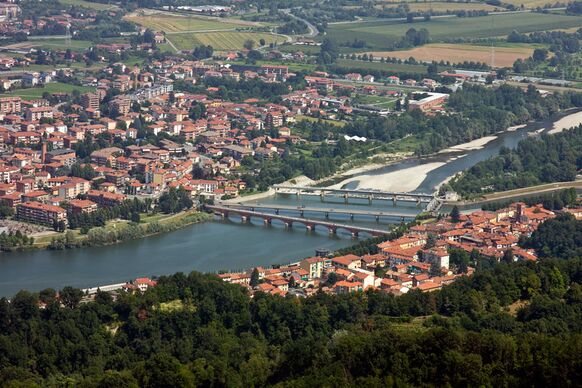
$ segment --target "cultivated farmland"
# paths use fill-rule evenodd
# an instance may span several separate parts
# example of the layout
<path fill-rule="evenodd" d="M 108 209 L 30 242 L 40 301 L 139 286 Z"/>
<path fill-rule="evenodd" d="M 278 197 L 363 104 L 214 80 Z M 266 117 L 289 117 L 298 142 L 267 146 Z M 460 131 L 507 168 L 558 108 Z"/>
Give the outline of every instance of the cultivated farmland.
<path fill-rule="evenodd" d="M 523 33 L 577 27 L 582 26 L 582 17 L 551 14 L 529 13 L 513 13 L 500 15 L 468 18 L 449 17 L 445 18 L 434 18 L 430 21 L 425 21 L 410 23 L 378 20 L 339 24 L 331 24 L 328 29 L 328 36 L 340 43 L 352 41 L 356 38 L 364 40 L 369 47 L 376 48 L 389 48 L 391 43 L 401 38 L 409 28 L 421 29 L 426 28 L 429 32 L 432 41 L 449 41 L 461 38 L 485 38 L 493 36 L 506 36 L 514 29 Z"/>
<path fill-rule="evenodd" d="M 167 33 L 189 31 L 205 31 L 210 30 L 233 29 L 242 26 L 239 24 L 233 23 L 194 17 L 173 16 L 165 15 L 155 15 L 143 16 L 131 15 L 124 18 L 125 20 L 133 22 L 156 31 L 163 31 Z"/>
<path fill-rule="evenodd" d="M 420 61 L 447 61 L 453 63 L 461 63 L 465 61 L 483 62 L 489 64 L 491 61 L 491 47 L 485 46 L 454 44 L 430 44 L 421 47 L 417 47 L 409 50 L 395 51 L 371 52 L 376 57 L 393 57 L 403 59 L 407 59 L 412 57 Z M 524 59 L 530 57 L 534 50 L 532 47 L 524 46 L 517 46 L 515 47 L 495 47 L 494 65 L 497 67 L 505 67 L 512 66 L 515 61 L 520 58 Z"/>
<path fill-rule="evenodd" d="M 414 12 L 431 10 L 440 12 L 465 10 L 470 11 L 480 10 L 489 11 L 504 10 L 503 8 L 494 6 L 488 4 L 472 2 L 409 2 L 408 5 L 410 10 Z M 380 3 L 375 7 L 381 9 L 384 7 L 394 7 L 398 4 L 392 3 Z"/>
<path fill-rule="evenodd" d="M 242 49 L 243 45 L 246 40 L 251 40 L 255 42 L 255 46 L 258 46 L 260 39 L 264 39 L 266 44 L 275 43 L 283 44 L 286 39 L 284 36 L 269 34 L 271 33 L 253 32 L 223 31 L 218 32 L 190 33 L 173 34 L 166 37 L 180 50 L 190 50 L 199 45 L 210 45 L 216 50 L 233 50 Z"/>

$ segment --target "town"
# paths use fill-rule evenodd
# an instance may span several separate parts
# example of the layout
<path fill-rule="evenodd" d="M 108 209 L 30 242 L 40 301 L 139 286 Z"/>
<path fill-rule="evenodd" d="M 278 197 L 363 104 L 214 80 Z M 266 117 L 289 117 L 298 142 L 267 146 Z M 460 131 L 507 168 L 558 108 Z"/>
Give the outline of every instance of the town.
<path fill-rule="evenodd" d="M 269 269 L 259 267 L 240 273 L 224 273 L 219 275 L 224 281 L 247 287 L 251 293 L 260 292 L 283 296 L 288 294 L 300 297 L 310 296 L 317 292 L 337 294 L 373 290 L 399 295 L 414 290 L 425 292 L 435 291 L 463 276 L 471 275 L 476 269 L 469 265 L 488 260 L 495 262 L 536 261 L 538 257 L 534 250 L 521 248 L 518 244 L 520 240 L 531 236 L 540 224 L 555 217 L 557 213 L 547 210 L 541 205 L 528 206 L 524 203 L 519 202 L 497 211 L 477 211 L 467 214 L 460 214 L 454 210 L 451 216 L 433 222 L 423 223 L 412 226 L 400 237 L 377 244 L 378 253 L 359 256 L 352 254 L 334 256 L 324 252 L 317 256 L 304 259 L 297 263 Z M 562 210 L 578 219 L 582 219 L 582 208 L 577 207 Z"/>
<path fill-rule="evenodd" d="M 358 112 L 378 113 L 377 106 L 359 103 L 363 96 L 375 96 L 389 102 L 395 115 L 405 110 L 419 110 L 426 114 L 442 114 L 448 94 L 430 92 L 440 85 L 427 77 L 417 87 L 414 79 L 402 81 L 403 89 L 398 89 L 401 82 L 397 76 L 387 77 L 390 87 L 374 86 L 374 76 L 350 73 L 338 79 L 320 70 L 297 84 L 298 76 L 283 65 L 239 66 L 229 63 L 227 54 L 225 61 L 194 61 L 184 57 L 170 57 L 141 67 L 112 63 L 94 74 L 78 78 L 79 70 L 67 69 L 23 73 L 6 81 L 11 91 L 42 89 L 59 80 L 75 80 L 93 91 L 82 93 L 44 92 L 42 98 L 24 99 L 18 96 L 0 97 L 2 156 L 0 198 L 6 216 L 14 215 L 12 220 L 3 222 L 5 233 L 32 230 L 21 222 L 40 225 L 30 237 L 41 236 L 51 228 L 60 233 L 68 228 L 79 228 L 79 218 L 87 219 L 96 210 L 119 207 L 129 200 L 156 200 L 170 189 L 182 189 L 196 203 L 232 198 L 268 188 L 262 180 L 269 161 L 282 158 L 287 153 L 314 148 L 304 123 L 329 121 L 343 124 Z M 275 103 L 268 98 L 246 98 L 241 103 L 224 99 L 224 86 L 210 86 L 216 82 L 220 85 L 238 85 L 242 88 L 257 87 L 276 91 L 279 102 Z M 327 140 L 330 144 L 365 143 L 367 139 L 336 134 Z M 471 77 L 458 74 L 463 81 Z M 295 173 L 289 172 L 285 178 L 292 178 Z M 5 66 L 21 65 L 15 61 Z M 266 184 L 278 183 L 268 178 Z M 99 49 L 119 50 L 114 47 Z"/>

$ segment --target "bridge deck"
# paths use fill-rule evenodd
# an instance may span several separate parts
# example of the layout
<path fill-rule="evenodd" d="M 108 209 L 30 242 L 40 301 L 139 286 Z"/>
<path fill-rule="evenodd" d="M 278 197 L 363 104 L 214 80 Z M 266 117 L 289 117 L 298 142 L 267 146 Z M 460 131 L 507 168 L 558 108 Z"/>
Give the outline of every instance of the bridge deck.
<path fill-rule="evenodd" d="M 278 215 L 271 213 L 266 213 L 234 208 L 224 206 L 206 205 L 207 209 L 217 212 L 231 213 L 251 217 L 257 217 L 265 219 L 276 219 L 288 222 L 295 222 L 304 224 L 308 226 L 324 226 L 330 229 L 344 229 L 353 233 L 354 232 L 368 233 L 375 236 L 388 234 L 392 231 L 379 229 L 369 228 L 353 225 L 344 224 L 320 220 L 308 219 L 300 217 L 296 217 L 283 215 Z"/>
<path fill-rule="evenodd" d="M 402 192 L 389 192 L 377 190 L 353 189 L 339 189 L 322 187 L 300 186 L 274 185 L 273 188 L 278 189 L 291 190 L 307 192 L 319 192 L 323 191 L 327 193 L 336 193 L 360 195 L 394 196 L 411 197 L 433 198 L 435 195 L 426 193 Z"/>
<path fill-rule="evenodd" d="M 359 215 L 375 217 L 395 217 L 414 218 L 416 215 L 408 213 L 393 211 L 389 211 L 385 212 L 381 211 L 355 210 L 331 208 L 309 207 L 299 207 L 295 206 L 258 204 L 254 205 L 234 204 L 222 204 L 221 206 L 235 209 L 235 208 L 254 211 L 254 209 L 259 209 L 263 210 L 268 209 L 288 211 L 303 212 L 322 213 L 346 215 Z"/>

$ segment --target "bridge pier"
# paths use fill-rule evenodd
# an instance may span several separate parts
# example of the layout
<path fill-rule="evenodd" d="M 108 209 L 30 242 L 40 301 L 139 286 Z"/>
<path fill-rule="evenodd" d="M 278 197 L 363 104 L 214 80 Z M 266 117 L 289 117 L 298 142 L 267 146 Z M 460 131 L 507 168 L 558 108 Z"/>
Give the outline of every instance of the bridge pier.
<path fill-rule="evenodd" d="M 347 204 L 348 204 L 348 200 L 349 196 L 346 192 L 346 194 L 344 194 L 344 203 Z"/>
<path fill-rule="evenodd" d="M 375 217 L 376 222 L 379 222 L 380 221 L 380 217 L 381 216 L 377 215 Z"/>
<path fill-rule="evenodd" d="M 351 234 L 352 238 L 358 238 L 359 236 L 359 232 L 357 231 L 352 231 Z"/>
<path fill-rule="evenodd" d="M 304 215 L 304 211 L 302 210 L 300 210 L 300 216 L 303 217 Z"/>
<path fill-rule="evenodd" d="M 329 219 L 329 212 L 325 212 L 325 218 L 328 219 Z"/>
<path fill-rule="evenodd" d="M 279 215 L 279 209 L 275 209 L 275 214 L 278 215 Z"/>
<path fill-rule="evenodd" d="M 309 231 L 314 231 L 315 227 L 315 225 L 307 224 L 306 225 L 306 230 Z"/>
<path fill-rule="evenodd" d="M 397 202 L 397 197 L 395 194 L 392 198 L 393 206 L 396 206 Z"/>
<path fill-rule="evenodd" d="M 352 213 L 350 213 L 350 219 L 353 220 L 354 220 L 354 214 Z"/>
<path fill-rule="evenodd" d="M 368 196 L 368 201 L 370 205 L 372 204 L 373 200 L 373 196 L 371 195 Z"/>
<path fill-rule="evenodd" d="M 265 226 L 268 226 L 272 224 L 272 220 L 269 218 L 265 218 L 263 219 Z"/>
<path fill-rule="evenodd" d="M 244 223 L 250 222 L 251 218 L 250 216 L 242 215 L 241 216 L 241 221 Z"/>
<path fill-rule="evenodd" d="M 221 212 L 220 214 L 222 219 L 224 219 L 228 218 L 228 212 Z"/>
<path fill-rule="evenodd" d="M 290 221 L 286 221 L 284 222 L 285 228 L 291 229 L 289 228 L 292 228 L 293 223 Z"/>
<path fill-rule="evenodd" d="M 333 227 L 329 227 L 328 229 L 329 233 L 330 234 L 334 235 L 337 234 L 337 228 Z"/>

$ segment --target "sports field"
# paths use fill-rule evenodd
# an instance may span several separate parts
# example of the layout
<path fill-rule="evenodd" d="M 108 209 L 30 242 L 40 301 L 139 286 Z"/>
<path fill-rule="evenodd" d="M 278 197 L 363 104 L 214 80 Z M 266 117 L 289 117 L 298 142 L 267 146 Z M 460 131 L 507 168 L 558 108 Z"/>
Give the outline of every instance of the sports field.
<path fill-rule="evenodd" d="M 286 40 L 286 37 L 267 33 L 257 32 L 221 31 L 217 32 L 185 33 L 179 33 L 165 36 L 180 50 L 190 50 L 199 45 L 210 45 L 216 50 L 237 50 L 242 49 L 245 41 L 250 40 L 255 41 L 255 47 L 259 46 L 260 39 L 264 39 L 266 44 L 275 43 L 283 44 Z"/>
<path fill-rule="evenodd" d="M 412 57 L 420 61 L 447 61 L 453 63 L 459 63 L 467 61 L 481 62 L 490 64 L 492 58 L 491 51 L 491 47 L 487 46 L 468 45 L 460 44 L 431 44 L 420 47 L 418 47 L 408 50 L 371 52 L 376 57 L 393 57 L 403 59 L 407 59 Z M 515 61 L 520 58 L 529 58 L 532 54 L 535 48 L 524 45 L 525 46 L 505 47 L 495 47 L 494 64 L 495 67 L 507 67 L 512 66 Z"/>
<path fill-rule="evenodd" d="M 356 38 L 365 41 L 368 46 L 375 48 L 384 48 L 389 47 L 391 43 L 401 38 L 409 28 L 419 29 L 424 28 L 428 30 L 432 41 L 453 40 L 459 38 L 485 38 L 493 36 L 507 36 L 513 29 L 523 33 L 577 27 L 582 26 L 582 17 L 565 15 L 530 13 L 512 13 L 499 15 L 468 18 L 449 17 L 445 18 L 434 18 L 429 22 L 424 21 L 412 23 L 383 21 L 379 20 L 339 24 L 330 24 L 327 31 L 329 37 L 340 43 L 352 41 Z"/>
<path fill-rule="evenodd" d="M 58 83 L 51 83 L 47 84 L 43 87 L 38 88 L 18 89 L 11 92 L 5 93 L 0 94 L 0 97 L 13 96 L 19 96 L 26 100 L 30 99 L 34 99 L 41 98 L 44 92 L 53 93 L 70 93 L 74 90 L 77 90 L 81 93 L 90 92 L 95 90 L 96 88 L 79 86 L 56 82 Z"/>

